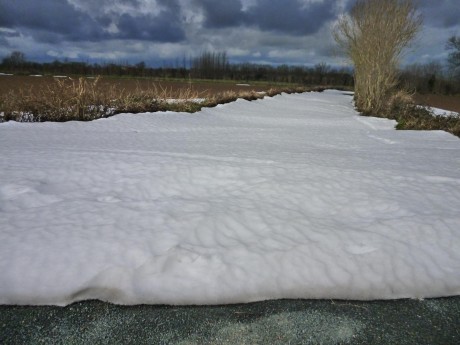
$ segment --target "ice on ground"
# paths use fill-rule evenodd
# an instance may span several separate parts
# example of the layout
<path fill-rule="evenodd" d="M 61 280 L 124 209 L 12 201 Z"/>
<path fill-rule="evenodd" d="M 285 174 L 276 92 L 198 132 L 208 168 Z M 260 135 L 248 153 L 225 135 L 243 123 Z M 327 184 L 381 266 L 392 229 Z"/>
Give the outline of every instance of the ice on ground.
<path fill-rule="evenodd" d="M 360 117 L 353 108 L 351 96 L 338 91 L 280 96 L 250 102 L 243 100 L 194 113 L 166 113 L 124 114 L 91 122 L 31 123 L 5 122 L 0 127 L 0 304 L 68 304 L 74 301 L 94 298 L 124 304 L 221 304 L 283 298 L 315 298 L 368 299 L 418 298 L 459 295 L 460 288 L 460 140 L 446 132 L 396 131 L 394 120 Z"/>

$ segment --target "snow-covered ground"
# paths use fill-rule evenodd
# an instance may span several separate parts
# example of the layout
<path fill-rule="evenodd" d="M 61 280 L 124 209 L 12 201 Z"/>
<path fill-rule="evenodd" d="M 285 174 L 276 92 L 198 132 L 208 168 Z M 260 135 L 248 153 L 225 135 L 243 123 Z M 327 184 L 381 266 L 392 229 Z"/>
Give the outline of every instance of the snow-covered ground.
<path fill-rule="evenodd" d="M 67 304 L 77 300 L 96 298 L 117 303 L 217 304 L 279 298 L 321 298 L 366 299 L 419 298 L 460 294 L 460 139 L 444 132 L 396 131 L 394 121 L 358 116 L 352 105 L 352 97 L 336 91 L 295 95 L 283 95 L 251 102 L 242 100 L 193 114 L 182 113 L 124 114 L 91 122 L 45 123 L 0 123 L 0 304 Z"/>

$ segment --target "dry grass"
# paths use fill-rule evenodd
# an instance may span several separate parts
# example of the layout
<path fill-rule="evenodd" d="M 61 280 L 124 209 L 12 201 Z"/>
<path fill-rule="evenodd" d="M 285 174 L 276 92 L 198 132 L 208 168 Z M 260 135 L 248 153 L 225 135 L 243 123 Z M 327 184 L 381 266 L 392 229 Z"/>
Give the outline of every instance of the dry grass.
<path fill-rule="evenodd" d="M 194 90 L 191 86 L 187 88 L 168 88 L 152 83 L 147 87 L 139 85 L 128 90 L 112 85 L 102 84 L 100 77 L 89 79 L 82 77 L 76 80 L 60 79 L 56 78 L 52 81 L 41 86 L 34 85 L 16 89 L 0 95 L 0 114 L 3 114 L 3 121 L 36 122 L 51 121 L 60 122 L 73 120 L 82 121 L 87 121 L 110 116 L 124 112 L 134 113 L 164 111 L 172 111 L 195 112 L 204 107 L 209 107 L 234 101 L 239 98 L 250 100 L 260 99 L 266 95 L 273 96 L 282 92 L 287 93 L 324 90 L 317 88 L 272 88 L 265 92 L 259 92 L 252 90 L 230 90 L 211 93 L 206 91 L 199 92 Z"/>
<path fill-rule="evenodd" d="M 17 91 L 11 91 L 0 98 L 0 108 L 4 115 L 4 120 L 12 120 L 26 122 L 85 120 L 89 120 L 106 116 L 112 111 L 112 104 L 116 96 L 114 90 L 105 90 L 102 93 L 98 87 L 101 78 L 90 80 L 84 78 L 80 78 L 69 83 L 61 79 L 55 79 L 53 83 L 47 84 L 46 87 L 38 88 L 31 86 L 26 89 L 20 89 Z"/>
<path fill-rule="evenodd" d="M 435 115 L 425 107 L 417 105 L 412 94 L 402 91 L 398 91 L 390 97 L 384 109 L 380 114 L 380 116 L 396 120 L 398 124 L 396 128 L 402 130 L 443 130 L 459 137 L 460 137 L 460 117 L 450 116 L 443 116 Z"/>
<path fill-rule="evenodd" d="M 100 87 L 101 78 L 97 77 L 93 80 L 81 77 L 77 80 L 70 80 L 56 79 L 42 88 L 32 86 L 9 92 L 4 95 L 0 96 L 0 109 L 4 114 L 4 121 L 13 120 L 23 122 L 36 122 L 51 121 L 60 122 L 73 120 L 86 121 L 106 117 L 123 112 L 129 112 L 133 113 L 171 110 L 182 111 L 195 111 L 198 93 L 190 90 L 179 90 L 179 94 L 175 91 L 153 84 L 148 88 L 137 88 L 133 90 L 118 89 L 115 85 Z M 175 103 L 170 101 L 173 97 L 172 95 L 182 101 Z"/>

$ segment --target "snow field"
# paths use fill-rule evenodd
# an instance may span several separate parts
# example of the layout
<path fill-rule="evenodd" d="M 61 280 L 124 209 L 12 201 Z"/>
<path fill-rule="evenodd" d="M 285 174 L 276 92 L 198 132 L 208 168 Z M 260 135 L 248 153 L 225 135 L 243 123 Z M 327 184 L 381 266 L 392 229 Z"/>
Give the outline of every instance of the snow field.
<path fill-rule="evenodd" d="M 275 298 L 320 298 L 367 299 L 418 298 L 457 295 L 460 289 L 460 140 L 444 132 L 394 131 L 395 121 L 361 117 L 353 109 L 351 96 L 338 91 L 294 95 L 283 95 L 251 102 L 241 100 L 194 114 L 172 113 L 124 114 L 91 122 L 45 123 L 2 123 L 0 129 L 0 304 L 68 304 L 78 300 L 94 298 L 121 304 L 213 304 L 247 302 Z"/>

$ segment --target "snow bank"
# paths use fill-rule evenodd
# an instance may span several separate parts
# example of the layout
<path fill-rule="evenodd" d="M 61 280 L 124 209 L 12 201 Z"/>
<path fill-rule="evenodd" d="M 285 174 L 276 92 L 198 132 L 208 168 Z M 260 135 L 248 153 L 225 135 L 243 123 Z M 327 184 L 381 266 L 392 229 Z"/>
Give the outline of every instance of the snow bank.
<path fill-rule="evenodd" d="M 180 304 L 210 304 L 244 302 L 278 298 L 319 298 L 368 299 L 418 298 L 460 294 L 460 139 L 444 132 L 394 131 L 395 121 L 361 117 L 353 110 L 351 97 L 337 91 L 279 96 L 251 102 L 242 100 L 195 113 L 124 114 L 91 122 L 43 123 L 0 123 L 0 304 L 67 304 L 78 300 L 95 298 L 122 304 L 155 303 Z"/>
<path fill-rule="evenodd" d="M 429 108 L 427 109 L 432 111 L 434 115 L 441 116 L 450 117 L 448 116 L 459 117 L 460 115 L 460 114 L 456 112 L 442 109 L 434 107 L 427 107 Z"/>

